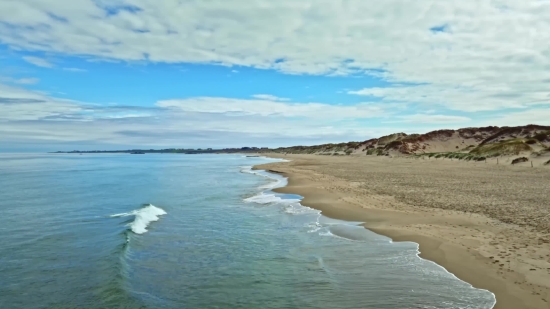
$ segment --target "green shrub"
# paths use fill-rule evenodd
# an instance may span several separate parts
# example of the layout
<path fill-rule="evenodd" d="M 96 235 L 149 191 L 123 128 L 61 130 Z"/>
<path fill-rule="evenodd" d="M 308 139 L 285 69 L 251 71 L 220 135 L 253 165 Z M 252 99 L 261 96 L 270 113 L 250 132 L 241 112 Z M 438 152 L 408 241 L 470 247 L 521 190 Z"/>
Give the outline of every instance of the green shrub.
<path fill-rule="evenodd" d="M 521 158 L 517 158 L 513 160 L 511 164 L 515 164 L 524 162 L 528 162 L 529 160 L 528 158 L 524 157 L 519 157 Z"/>
<path fill-rule="evenodd" d="M 548 132 L 541 132 L 535 135 L 533 138 L 537 140 L 542 142 L 543 141 L 547 139 L 550 134 L 550 132 L 546 131 Z"/>
<path fill-rule="evenodd" d="M 450 153 L 446 156 L 449 158 L 454 159 L 452 158 L 460 159 L 465 156 L 463 155 L 465 154 L 457 153 Z"/>
<path fill-rule="evenodd" d="M 469 153 L 473 155 L 480 156 L 487 156 L 492 157 L 498 155 L 517 155 L 521 152 L 526 151 L 533 151 L 533 149 L 521 139 L 513 139 L 515 140 L 504 141 L 496 143 L 484 144 L 477 147 L 470 151 Z"/>

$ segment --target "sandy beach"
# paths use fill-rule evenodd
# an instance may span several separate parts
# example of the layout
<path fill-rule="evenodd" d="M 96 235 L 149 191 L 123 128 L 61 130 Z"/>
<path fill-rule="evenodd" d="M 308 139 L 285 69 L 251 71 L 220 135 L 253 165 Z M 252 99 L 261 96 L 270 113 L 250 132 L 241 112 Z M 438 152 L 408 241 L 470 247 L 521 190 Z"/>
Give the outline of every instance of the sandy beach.
<path fill-rule="evenodd" d="M 334 156 L 269 154 L 270 157 L 281 157 L 292 161 L 262 165 L 255 167 L 281 173 L 290 178 L 288 186 L 277 190 L 284 193 L 300 194 L 304 197 L 302 204 L 320 210 L 326 216 L 338 219 L 364 222 L 365 227 L 375 232 L 389 237 L 396 241 L 413 241 L 420 245 L 421 257 L 436 262 L 461 279 L 478 288 L 487 289 L 496 295 L 496 309 L 550 308 L 550 166 L 538 165 L 532 169 L 530 165 L 512 166 L 502 161 L 498 166 L 495 159 L 484 162 L 471 162 L 444 160 L 422 160 L 410 158 L 394 158 L 371 156 Z"/>

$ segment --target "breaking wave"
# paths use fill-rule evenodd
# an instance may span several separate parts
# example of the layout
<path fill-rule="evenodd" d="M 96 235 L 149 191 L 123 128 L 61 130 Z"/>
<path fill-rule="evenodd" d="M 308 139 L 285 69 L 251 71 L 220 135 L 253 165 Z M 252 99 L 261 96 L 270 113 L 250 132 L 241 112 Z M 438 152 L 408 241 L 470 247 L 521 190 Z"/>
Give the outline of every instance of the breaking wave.
<path fill-rule="evenodd" d="M 162 209 L 151 204 L 146 204 L 141 208 L 130 212 L 111 215 L 111 217 L 121 217 L 134 216 L 134 220 L 126 225 L 132 230 L 135 234 L 143 234 L 147 232 L 147 228 L 151 222 L 158 221 L 162 215 L 168 214 Z"/>
<path fill-rule="evenodd" d="M 300 199 L 287 199 L 283 198 L 276 194 L 272 194 L 264 192 L 261 193 L 256 195 L 248 198 L 244 199 L 245 202 L 252 203 L 262 204 L 279 203 L 287 204 L 298 203 L 300 202 Z"/>

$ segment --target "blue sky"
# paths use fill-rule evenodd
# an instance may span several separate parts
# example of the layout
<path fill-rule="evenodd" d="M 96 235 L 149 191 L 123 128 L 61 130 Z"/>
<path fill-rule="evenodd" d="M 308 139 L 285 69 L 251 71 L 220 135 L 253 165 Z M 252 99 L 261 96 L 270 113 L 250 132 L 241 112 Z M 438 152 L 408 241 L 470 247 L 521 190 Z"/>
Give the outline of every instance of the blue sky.
<path fill-rule="evenodd" d="M 0 2 L 0 151 L 185 147 L 280 146 L 361 140 L 395 132 L 420 133 L 435 129 L 493 125 L 550 124 L 550 50 L 547 43 L 550 12 L 549 3 L 539 1 L 483 1 L 476 3 L 455 3 L 424 1 L 255 1 L 207 1 L 95 0 L 8 0 Z"/>
<path fill-rule="evenodd" d="M 48 92 L 78 101 L 105 104 L 114 103 L 126 105 L 151 106 L 158 100 L 206 96 L 238 98 L 249 98 L 256 94 L 269 94 L 279 97 L 289 98 L 297 102 L 307 102 L 312 101 L 330 104 L 352 104 L 361 102 L 363 97 L 346 94 L 349 89 L 361 89 L 365 85 L 383 87 L 391 84 L 381 79 L 366 75 L 349 76 L 291 75 L 275 71 L 238 66 L 227 67 L 218 65 L 183 63 L 173 64 L 149 62 L 90 62 L 85 59 L 68 55 L 44 55 L 44 53 L 11 51 L 5 44 L 3 48 L 6 56 L 2 61 L 3 75 L 9 75 L 15 79 L 23 79 L 30 75 L 41 81 L 26 86 L 27 89 Z M 23 57 L 34 57 L 47 60 L 53 67 L 40 67 L 25 61 Z"/>

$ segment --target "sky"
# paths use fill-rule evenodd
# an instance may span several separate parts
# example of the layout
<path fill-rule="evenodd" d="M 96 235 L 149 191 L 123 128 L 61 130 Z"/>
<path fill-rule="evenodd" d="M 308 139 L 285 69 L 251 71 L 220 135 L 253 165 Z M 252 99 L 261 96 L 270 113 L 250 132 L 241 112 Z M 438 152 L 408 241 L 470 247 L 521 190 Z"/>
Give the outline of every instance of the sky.
<path fill-rule="evenodd" d="M 437 1 L 419 0 L 253 0 L 1 0 L 0 5 L 0 151 L 38 151 L 146 148 L 271 147 L 365 140 L 394 132 L 423 133 L 436 129 L 483 126 L 550 125 L 550 0 Z"/>

